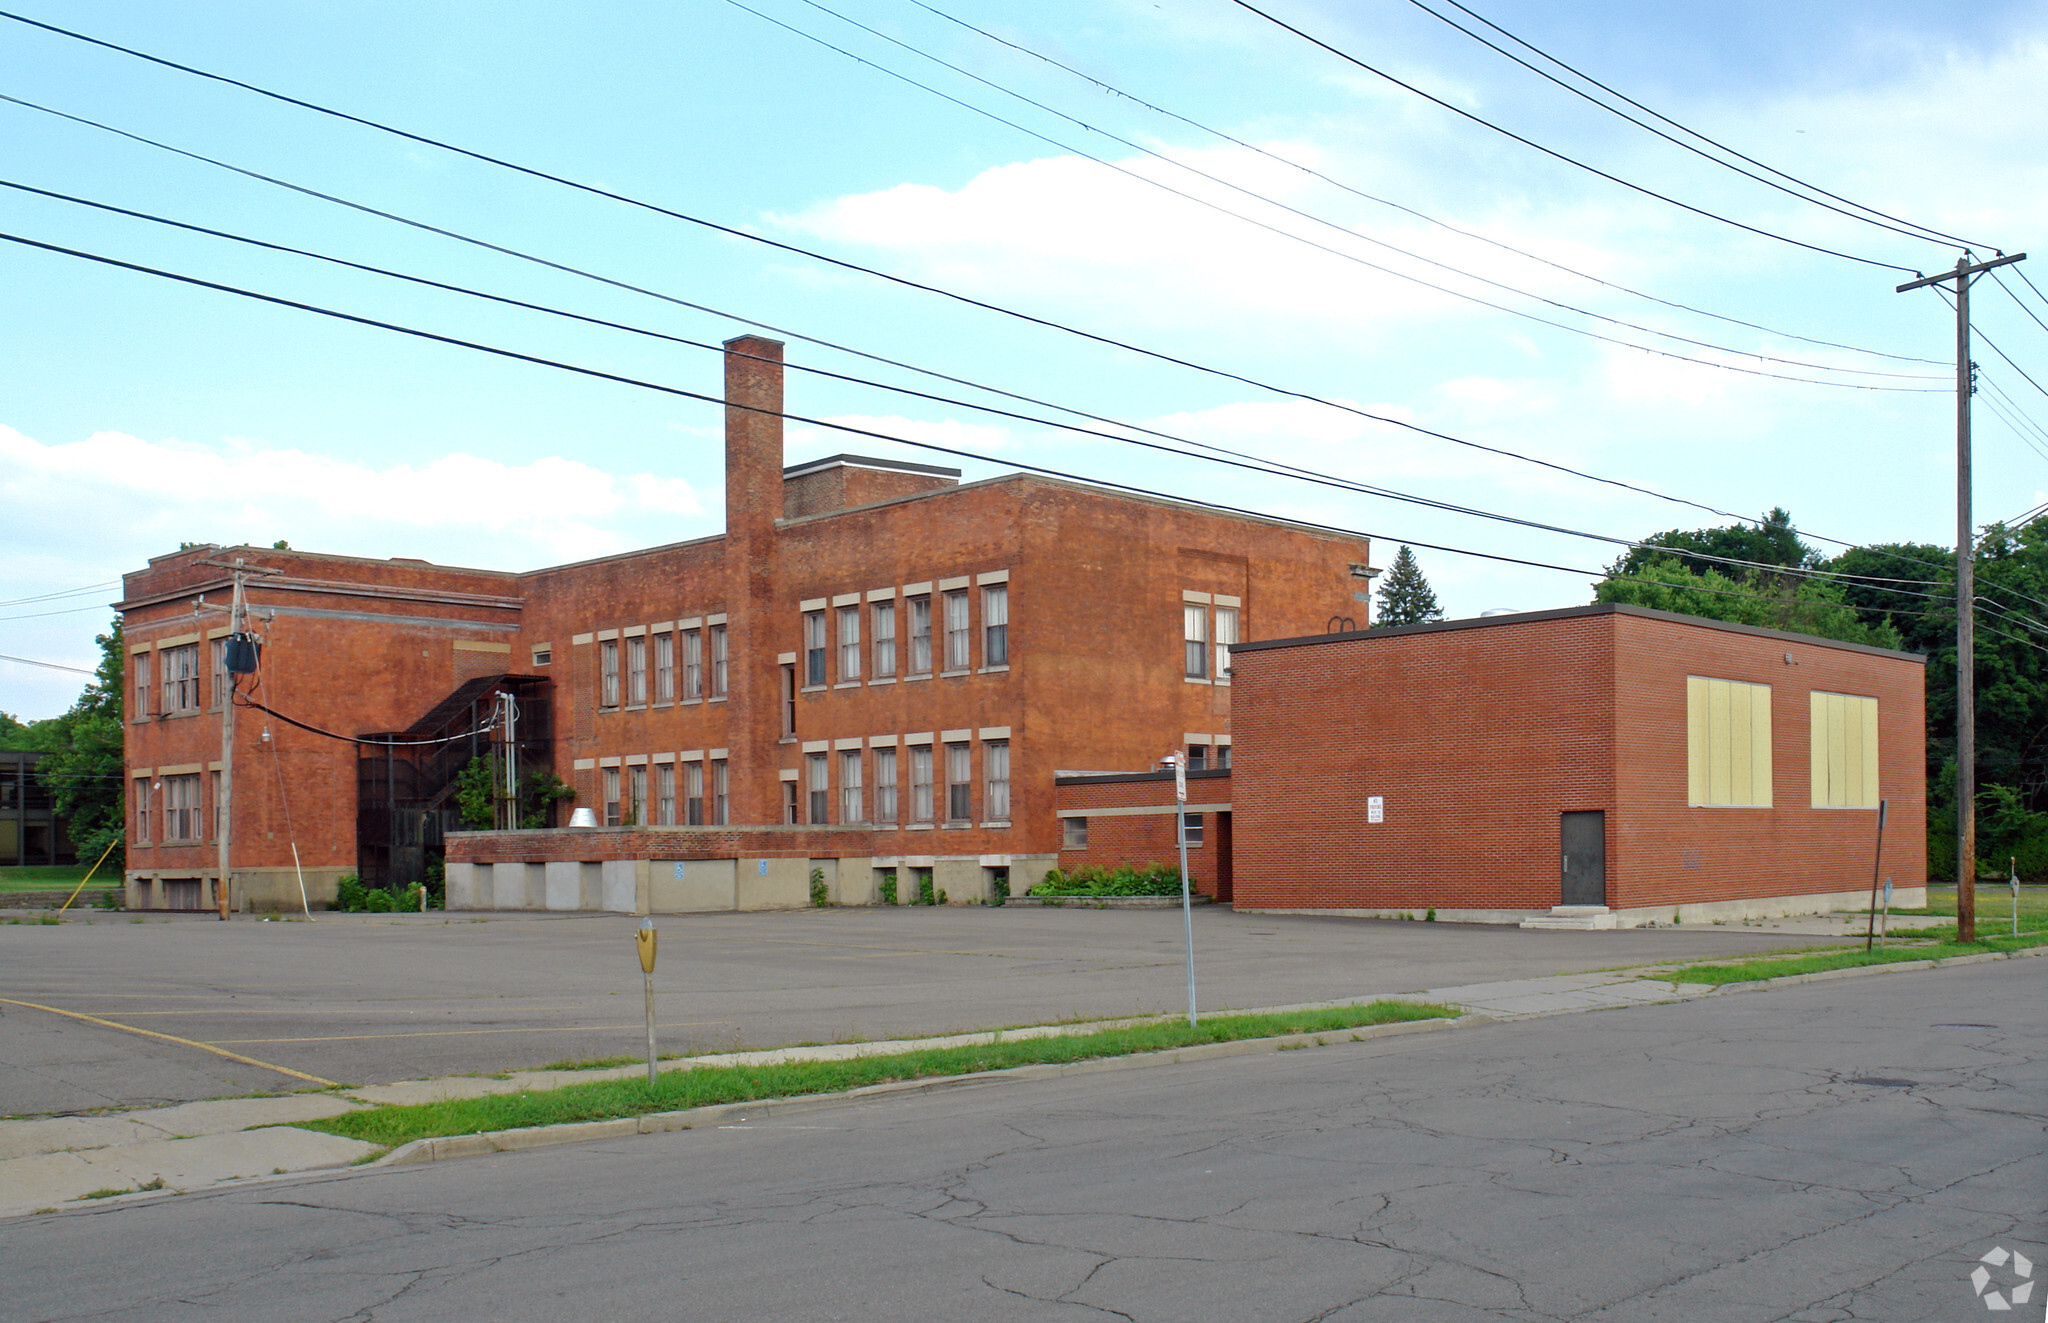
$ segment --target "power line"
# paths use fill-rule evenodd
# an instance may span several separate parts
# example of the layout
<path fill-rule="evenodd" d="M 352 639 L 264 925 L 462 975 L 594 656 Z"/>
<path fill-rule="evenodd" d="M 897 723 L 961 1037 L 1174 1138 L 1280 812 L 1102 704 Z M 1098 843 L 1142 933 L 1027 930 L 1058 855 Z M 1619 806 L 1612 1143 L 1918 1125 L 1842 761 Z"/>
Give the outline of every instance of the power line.
<path fill-rule="evenodd" d="M 1428 224 L 1600 286 L 1682 312 L 1816 346 L 1843 350 L 1894 361 L 1941 366 L 1943 361 L 1899 354 L 1806 336 L 1654 295 L 1576 268 L 1361 189 L 1338 178 L 1148 100 L 1035 49 L 1008 39 L 919 0 L 908 0 L 914 6 L 998 44 L 1059 69 L 1103 91 L 1304 174 L 1361 199 L 1411 216 Z"/>
<path fill-rule="evenodd" d="M 95 670 L 26 658 L 4 654 L 0 654 L 0 660 L 14 662 L 27 665 L 88 675 L 98 675 Z"/>
<path fill-rule="evenodd" d="M 96 605 L 0 617 L 0 622 L 51 617 L 55 616 L 107 609 L 97 604 Z"/>
<path fill-rule="evenodd" d="M 860 22 L 814 0 L 800 0 L 808 6 L 940 66 L 1146 156 L 1267 205 L 1409 259 L 1543 305 L 1625 329 L 1721 353 L 1810 370 L 1929 381 L 1942 379 L 1921 374 L 1838 367 L 1716 344 L 1586 309 L 1489 278 L 1382 240 L 1354 228 L 1275 199 L 1079 119 Z M 1653 354 L 1663 351 L 1539 316 L 1378 264 L 1166 184 L 992 112 L 866 58 L 738 0 L 727 0 L 728 4 L 878 72 L 1118 174 L 1278 236 L 1391 277 L 1486 308 L 1599 341 Z M 1663 356 L 1712 367 L 1819 385 L 1860 385 L 1855 383 L 1787 377 L 1783 374 L 1754 371 L 1684 354 L 1670 353 Z"/>
<path fill-rule="evenodd" d="M 2048 322 L 2044 322 L 2003 280 L 2000 269 L 1994 268 L 1989 273 L 1994 281 L 2035 324 L 2048 332 Z"/>
<path fill-rule="evenodd" d="M 1811 192 L 1869 214 L 1859 215 L 1737 166 L 1638 119 L 1539 68 L 1418 0 L 1409 0 L 1417 8 L 1566 91 L 1674 145 L 1771 188 L 1843 216 L 1917 240 L 1945 242 L 1967 247 L 1988 247 L 1902 219 L 1852 201 L 1769 166 L 1661 114 L 1501 28 L 1457 0 L 1446 0 L 1454 7 L 1546 61 L 1689 136 Z"/>
<path fill-rule="evenodd" d="M 113 580 L 84 586 L 79 588 L 62 590 L 20 598 L 0 601 L 0 608 L 34 604 L 97 592 L 110 587 L 118 586 L 120 580 Z"/>
<path fill-rule="evenodd" d="M 725 318 L 772 333 L 955 384 L 1097 422 L 1143 431 L 1139 426 L 894 359 L 633 284 L 292 183 L 83 117 L 1 93 L 0 99 L 298 193 L 510 257 L 694 310 Z M 1262 390 L 1311 403 L 1449 443 L 1684 506 L 1740 522 L 1757 522 L 1754 518 L 1501 447 L 1492 446 L 1336 400 L 1198 366 L 1205 373 L 1228 377 Z"/>
<path fill-rule="evenodd" d="M 1690 213 L 1763 237 L 1821 254 L 1917 276 L 1921 272 L 1898 264 L 1862 257 L 1778 234 L 1692 205 L 1610 173 L 1534 141 L 1450 103 L 1396 77 L 1250 4 L 1248 0 L 1231 0 L 1240 7 L 1362 69 L 1463 118 L 1487 128 L 1554 159 Z"/>

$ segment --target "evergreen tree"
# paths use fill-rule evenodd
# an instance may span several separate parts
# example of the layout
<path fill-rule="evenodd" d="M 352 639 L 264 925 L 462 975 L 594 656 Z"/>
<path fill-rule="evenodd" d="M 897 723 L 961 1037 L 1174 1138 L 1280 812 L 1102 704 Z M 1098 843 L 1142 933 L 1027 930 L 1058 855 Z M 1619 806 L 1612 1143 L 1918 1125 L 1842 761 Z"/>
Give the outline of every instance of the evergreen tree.
<path fill-rule="evenodd" d="M 1444 617 L 1436 597 L 1410 548 L 1402 544 L 1379 589 L 1375 626 L 1384 627 L 1441 621 Z"/>

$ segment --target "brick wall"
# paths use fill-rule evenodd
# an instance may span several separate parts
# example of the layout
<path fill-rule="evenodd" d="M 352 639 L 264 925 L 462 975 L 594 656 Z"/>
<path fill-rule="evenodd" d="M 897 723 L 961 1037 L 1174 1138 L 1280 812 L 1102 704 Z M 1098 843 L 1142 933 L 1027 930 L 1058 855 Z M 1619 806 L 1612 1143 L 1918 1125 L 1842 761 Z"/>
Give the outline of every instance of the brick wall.
<path fill-rule="evenodd" d="M 1087 823 L 1087 848 L 1067 849 L 1062 838 L 1058 866 L 1067 872 L 1080 867 L 1114 868 L 1125 864 L 1140 868 L 1153 864 L 1177 865 L 1179 856 L 1172 774 L 1154 772 L 1116 776 L 1061 778 L 1055 784 L 1056 807 L 1062 819 L 1083 815 Z M 1199 812 L 1201 841 L 1188 846 L 1188 870 L 1196 893 L 1230 900 L 1233 876 L 1230 811 L 1226 809 Z M 1188 803 L 1195 806 L 1231 804 L 1231 778 L 1228 769 L 1191 772 L 1188 777 Z M 1133 808 L 1163 811 L 1131 814 Z"/>

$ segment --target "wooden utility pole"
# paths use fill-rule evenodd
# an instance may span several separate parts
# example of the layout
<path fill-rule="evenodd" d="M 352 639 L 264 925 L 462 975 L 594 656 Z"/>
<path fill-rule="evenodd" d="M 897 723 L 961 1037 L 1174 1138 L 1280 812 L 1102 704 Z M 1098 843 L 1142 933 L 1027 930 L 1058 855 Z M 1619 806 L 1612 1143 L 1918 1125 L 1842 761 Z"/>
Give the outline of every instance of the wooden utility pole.
<path fill-rule="evenodd" d="M 1971 397 L 1974 392 L 1974 365 L 1970 358 L 1969 285 L 1973 277 L 1994 268 L 2024 260 L 2026 253 L 2007 255 L 1976 264 L 1965 251 L 1953 270 L 1897 286 L 1895 292 L 1903 292 L 1955 280 L 1956 334 L 1957 527 L 1956 560 L 1957 615 L 1956 716 L 1958 783 L 1957 919 L 1959 941 L 1975 941 L 1974 885 L 1975 881 L 1974 562 L 1975 535 L 1972 510 Z"/>
<path fill-rule="evenodd" d="M 217 805 L 218 882 L 216 888 L 220 920 L 228 921 L 230 911 L 233 774 L 233 757 L 235 722 L 235 671 L 227 669 L 227 690 L 223 697 L 221 775 Z M 246 632 L 245 576 L 242 560 L 238 557 L 234 563 L 230 619 L 229 645 Z"/>

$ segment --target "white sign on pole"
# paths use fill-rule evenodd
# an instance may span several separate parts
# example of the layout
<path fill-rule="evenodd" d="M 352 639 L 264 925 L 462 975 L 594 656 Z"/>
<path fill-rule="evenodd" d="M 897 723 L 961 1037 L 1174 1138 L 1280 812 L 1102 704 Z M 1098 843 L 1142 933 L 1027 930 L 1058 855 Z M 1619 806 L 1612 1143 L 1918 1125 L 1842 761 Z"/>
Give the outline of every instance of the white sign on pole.
<path fill-rule="evenodd" d="M 1384 822 L 1384 801 L 1382 796 L 1370 796 L 1367 800 L 1368 823 L 1377 824 Z"/>
<path fill-rule="evenodd" d="M 1176 757 L 1174 761 L 1176 795 L 1177 803 L 1184 805 L 1187 801 L 1186 766 L 1186 758 Z"/>

